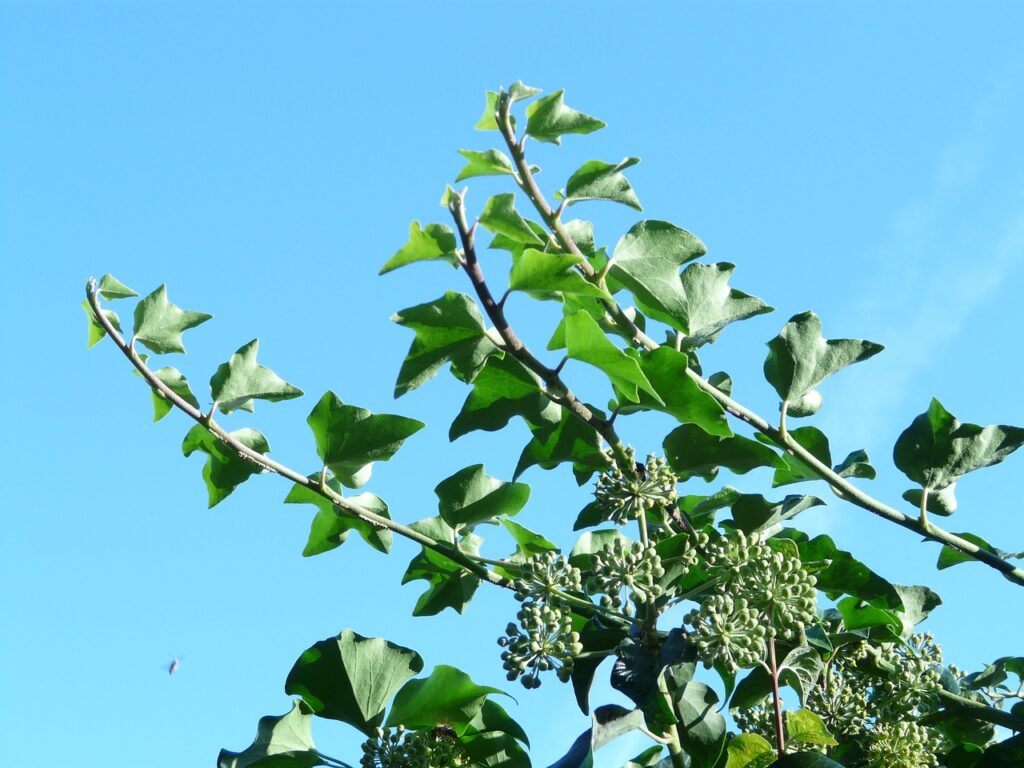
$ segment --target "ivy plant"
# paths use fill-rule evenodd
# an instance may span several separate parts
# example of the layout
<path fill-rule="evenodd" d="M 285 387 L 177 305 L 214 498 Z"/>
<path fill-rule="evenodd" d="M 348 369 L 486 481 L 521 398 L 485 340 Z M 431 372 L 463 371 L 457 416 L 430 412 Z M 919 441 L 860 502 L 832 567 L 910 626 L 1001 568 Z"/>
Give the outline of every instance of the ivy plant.
<path fill-rule="evenodd" d="M 563 90 L 548 95 L 520 82 L 486 95 L 484 113 L 475 126 L 494 141 L 458 151 L 467 164 L 454 170 L 454 181 L 499 175 L 511 188 L 471 209 L 466 189 L 445 188 L 442 221 L 410 225 L 408 240 L 383 262 L 382 273 L 440 261 L 452 276 L 452 290 L 393 315 L 413 336 L 395 385 L 396 399 L 425 384 L 447 366 L 469 391 L 448 432 L 453 441 L 474 430 L 496 432 L 521 419 L 531 433 L 511 478 L 493 477 L 478 463 L 437 481 L 437 515 L 408 524 L 377 493 L 371 468 L 392 458 L 425 424 L 400 415 L 369 412 L 329 390 L 311 406 L 308 465 L 294 469 L 269 458 L 269 440 L 252 426 L 228 432 L 215 416 L 304 395 L 263 363 L 258 339 L 243 345 L 211 374 L 209 395 L 201 397 L 178 368 L 152 366 L 151 357 L 184 352 L 183 335 L 212 316 L 171 304 L 165 285 L 142 297 L 109 274 L 86 285 L 90 347 L 107 336 L 152 390 L 155 420 L 175 410 L 192 421 L 181 450 L 205 455 L 202 472 L 211 507 L 256 473 L 274 473 L 286 481 L 286 502 L 315 506 L 305 556 L 335 551 L 353 532 L 385 556 L 398 536 L 420 547 L 400 579 L 426 582 L 413 614 L 461 613 L 476 596 L 510 589 L 520 605 L 505 627 L 495 627 L 495 657 L 511 685 L 565 684 L 591 723 L 551 768 L 587 768 L 596 750 L 626 732 L 641 731 L 651 742 L 627 768 L 907 767 L 994 768 L 1024 765 L 1024 656 L 1007 655 L 972 673 L 958 668 L 918 626 L 942 601 L 930 587 L 892 583 L 825 536 L 809 537 L 793 524 L 801 512 L 826 502 L 804 493 L 765 497 L 718 483 L 718 473 L 771 469 L 775 488 L 822 480 L 845 503 L 941 547 L 938 569 L 975 561 L 1024 588 L 1021 556 L 969 532 L 952 533 L 933 521 L 956 512 L 955 486 L 974 472 L 1005 460 L 1024 443 L 1024 428 L 962 423 L 935 399 L 897 438 L 892 461 L 913 485 L 893 506 L 864 490 L 877 473 L 865 451 L 846 445 L 834 465 L 833 444 L 817 425 L 790 429 L 787 420 L 812 418 L 824 405 L 821 382 L 883 351 L 873 340 L 825 338 L 823 321 L 811 310 L 794 316 L 767 343 L 764 378 L 778 396 L 778 417 L 761 416 L 732 398 L 732 380 L 725 372 L 704 373 L 700 355 L 732 326 L 772 312 L 768 303 L 732 285 L 736 265 L 704 261 L 708 250 L 697 236 L 670 222 L 640 219 L 611 247 L 596 244 L 592 222 L 569 217 L 570 207 L 602 201 L 642 210 L 628 174 L 639 158 L 587 160 L 548 196 L 526 154 L 534 141 L 556 144 L 602 129 L 605 122 L 567 104 Z M 220 768 L 335 766 L 374 768 L 528 768 L 530 739 L 504 707 L 506 691 L 479 685 L 443 660 L 427 675 L 416 651 L 347 629 L 302 651 L 285 680 L 285 691 L 296 698 L 287 714 L 260 719 L 254 742 L 241 752 L 221 751 Z M 565 466 L 594 492 L 591 504 L 550 524 L 582 532 L 569 553 L 513 519 L 531 497 L 524 473 Z M 546 338 L 526 341 L 515 329 L 506 302 L 512 293 L 559 304 L 562 317 Z M 332 758 L 314 748 L 310 723 L 324 719 L 342 722 L 364 736 L 361 754 Z M 628 442 L 631 415 L 649 411 L 662 413 L 663 442 L 639 451 Z M 591 684 L 601 667 L 632 708 L 592 701 Z M 516 544 L 513 552 L 485 552 L 480 526 L 500 525 Z M 586 393 L 569 384 L 583 365 L 599 372 L 608 386 Z M 131 335 L 105 302 L 135 301 Z M 503 281 L 485 275 L 480 248 L 500 252 L 487 261 L 508 270 Z"/>

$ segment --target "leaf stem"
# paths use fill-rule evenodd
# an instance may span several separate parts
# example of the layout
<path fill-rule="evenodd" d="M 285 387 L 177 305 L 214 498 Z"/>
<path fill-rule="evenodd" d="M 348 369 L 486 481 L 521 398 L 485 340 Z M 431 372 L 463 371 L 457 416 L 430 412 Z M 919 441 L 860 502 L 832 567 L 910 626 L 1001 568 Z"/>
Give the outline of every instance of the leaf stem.
<path fill-rule="evenodd" d="M 779 684 L 779 671 L 776 656 L 775 638 L 770 636 L 768 641 L 769 659 L 769 669 L 772 687 L 772 693 L 777 744 L 777 750 L 780 760 L 785 754 L 785 733 Z"/>

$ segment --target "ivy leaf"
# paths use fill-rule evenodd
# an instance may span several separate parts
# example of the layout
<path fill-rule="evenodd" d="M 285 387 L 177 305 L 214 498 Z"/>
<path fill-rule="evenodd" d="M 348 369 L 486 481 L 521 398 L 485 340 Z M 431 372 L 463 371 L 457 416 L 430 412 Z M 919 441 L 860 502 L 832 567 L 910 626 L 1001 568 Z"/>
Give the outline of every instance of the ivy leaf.
<path fill-rule="evenodd" d="M 960 563 L 975 561 L 975 558 L 968 554 L 944 545 L 939 555 L 937 566 L 939 570 L 951 567 Z M 993 546 L 980 536 L 969 532 L 962 532 L 957 535 L 996 555 L 1002 559 L 1024 559 L 1024 552 L 1014 553 L 1008 553 Z"/>
<path fill-rule="evenodd" d="M 212 318 L 210 314 L 200 312 L 184 310 L 169 302 L 165 285 L 161 285 L 152 293 L 140 301 L 136 306 L 134 313 L 134 338 L 144 345 L 154 353 L 161 354 L 176 352 L 184 353 L 185 349 L 182 343 L 182 333 Z"/>
<path fill-rule="evenodd" d="M 775 761 L 776 755 L 774 747 L 763 737 L 755 733 L 744 733 L 733 737 L 727 744 L 727 753 L 728 757 L 725 768 L 764 768 Z"/>
<path fill-rule="evenodd" d="M 367 410 L 343 403 L 334 392 L 328 391 L 313 408 L 307 420 L 316 440 L 318 456 L 343 485 L 357 489 L 369 480 L 373 462 L 389 460 L 400 448 L 404 440 L 424 427 L 422 422 L 402 416 L 387 414 L 374 414 Z"/>
<path fill-rule="evenodd" d="M 514 103 L 528 99 L 542 92 L 541 89 L 529 86 L 525 84 L 520 80 L 516 80 L 509 88 L 509 97 L 510 103 Z"/>
<path fill-rule="evenodd" d="M 913 633 L 916 626 L 925 620 L 932 610 L 942 604 L 941 597 L 927 586 L 906 586 L 895 584 L 894 586 L 900 596 L 903 608 L 899 615 L 903 625 L 902 637 L 908 640 Z"/>
<path fill-rule="evenodd" d="M 694 235 L 665 221 L 645 220 L 634 225 L 619 241 L 613 253 L 613 265 L 609 274 L 632 292 L 639 308 L 647 315 L 666 323 L 685 333 L 688 305 L 679 272 L 681 265 L 705 254 L 707 250 L 703 242 Z"/>
<path fill-rule="evenodd" d="M 513 174 L 514 170 L 511 160 L 503 153 L 494 149 L 489 149 L 485 151 L 478 151 L 461 149 L 457 152 L 469 161 L 455 179 L 455 183 L 472 177 Z"/>
<path fill-rule="evenodd" d="M 443 260 L 457 267 L 458 260 L 455 235 L 448 225 L 431 223 L 422 228 L 418 220 L 413 220 L 410 225 L 408 242 L 392 256 L 381 269 L 379 274 L 384 274 L 414 262 L 434 260 Z"/>
<path fill-rule="evenodd" d="M 681 481 L 698 475 L 709 482 L 717 476 L 719 468 L 725 468 L 737 474 L 744 474 L 759 467 L 785 468 L 785 464 L 777 453 L 766 446 L 743 436 L 722 437 L 708 434 L 694 424 L 684 424 L 668 434 L 663 443 L 666 459 Z"/>
<path fill-rule="evenodd" d="M 543 241 L 531 227 L 529 223 L 515 208 L 515 193 L 502 193 L 489 198 L 478 218 L 480 224 L 490 231 L 508 238 L 514 242 L 519 243 L 542 245 Z"/>
<path fill-rule="evenodd" d="M 446 608 L 451 608 L 461 614 L 472 599 L 480 583 L 479 578 L 467 572 L 459 565 L 442 553 L 424 547 L 419 554 L 412 559 L 403 576 L 402 584 L 417 580 L 426 580 L 429 586 L 417 601 L 412 613 L 416 616 L 436 615 Z M 413 523 L 412 528 L 438 541 L 445 542 L 471 555 L 478 555 L 481 538 L 470 534 L 458 541 L 454 530 L 441 517 L 435 517 Z"/>
<path fill-rule="evenodd" d="M 198 409 L 200 404 L 192 392 L 186 378 L 178 369 L 171 367 L 163 367 L 153 372 L 154 376 L 181 398 L 194 407 Z M 170 400 L 155 390 L 151 390 L 154 412 L 154 422 L 160 421 L 173 407 Z"/>
<path fill-rule="evenodd" d="M 560 144 L 561 136 L 565 134 L 587 134 L 605 127 L 604 122 L 591 116 L 568 107 L 564 103 L 564 90 L 559 90 L 534 102 L 526 110 L 527 122 L 526 133 L 539 141 Z"/>
<path fill-rule="evenodd" d="M 284 500 L 286 504 L 306 503 L 314 505 L 318 511 L 312 522 L 309 536 L 302 555 L 309 557 L 332 550 L 344 543 L 350 531 L 356 530 L 368 545 L 384 553 L 390 552 L 392 537 L 391 530 L 378 528 L 359 518 L 340 510 L 328 500 L 308 487 L 295 483 Z M 370 492 L 347 497 L 352 502 L 390 520 L 387 503 Z M 328 486 L 337 493 L 342 494 L 342 487 L 336 478 L 328 478 Z M 309 478 L 319 481 L 319 474 L 313 474 Z"/>
<path fill-rule="evenodd" d="M 805 704 L 807 695 L 811 692 L 822 672 L 824 664 L 817 650 L 809 645 L 802 645 L 794 648 L 787 654 L 779 667 L 779 678 L 780 682 L 789 686 L 796 691 L 800 699 L 801 705 Z"/>
<path fill-rule="evenodd" d="M 772 502 L 757 494 L 743 494 L 732 505 L 733 520 L 738 528 L 749 534 L 754 532 L 770 530 L 774 527 L 808 509 L 826 504 L 820 499 L 813 496 L 790 495 L 780 502 Z"/>
<path fill-rule="evenodd" d="M 767 380 L 776 390 L 783 402 L 794 402 L 827 377 L 854 363 L 867 359 L 881 351 L 885 347 L 874 342 L 849 339 L 825 340 L 821 333 L 821 321 L 817 315 L 809 311 L 792 317 L 777 337 L 768 342 L 769 352 L 764 364 L 764 373 Z"/>
<path fill-rule="evenodd" d="M 134 297 L 138 295 L 134 290 L 126 286 L 108 273 L 103 275 L 98 286 L 98 291 L 103 298 L 110 300 Z"/>
<path fill-rule="evenodd" d="M 630 356 L 610 341 L 593 318 L 586 311 L 578 311 L 565 317 L 565 336 L 568 356 L 594 366 L 606 374 L 614 386 L 633 402 L 638 402 L 637 389 L 644 389 L 658 404 L 663 404 L 660 397 L 642 371 L 636 357 Z"/>
<path fill-rule="evenodd" d="M 221 751 L 218 756 L 217 768 L 309 768 L 326 764 L 321 759 L 313 743 L 311 731 L 312 716 L 301 701 L 295 701 L 291 712 L 282 716 L 265 716 L 259 720 L 256 739 L 244 752 Z"/>
<path fill-rule="evenodd" d="M 818 589 L 824 592 L 831 599 L 846 594 L 881 607 L 898 610 L 903 607 L 900 595 L 892 584 L 874 572 L 846 551 L 838 549 L 830 537 L 822 534 L 810 540 L 805 534 L 787 529 L 788 533 L 796 538 L 801 560 L 805 563 L 828 561 L 828 566 L 815 574 Z"/>
<path fill-rule="evenodd" d="M 503 518 L 499 522 L 511 535 L 517 545 L 516 556 L 527 558 L 549 551 L 558 551 L 558 547 L 542 535 L 535 532 L 509 519 Z"/>
<path fill-rule="evenodd" d="M 621 171 L 640 163 L 639 157 L 628 157 L 616 164 L 595 160 L 589 160 L 573 173 L 566 185 L 565 196 L 566 204 L 570 205 L 587 200 L 603 200 L 621 203 L 642 212 L 642 207 L 632 187 Z"/>
<path fill-rule="evenodd" d="M 588 475 L 608 467 L 609 459 L 602 449 L 599 436 L 594 429 L 563 408 L 560 420 L 556 425 L 530 425 L 533 436 L 522 452 L 513 477 L 517 478 L 529 467 L 537 465 L 544 469 L 552 469 L 562 463 L 571 462 L 578 475 Z M 605 418 L 604 414 L 591 407 L 597 418 Z"/>
<path fill-rule="evenodd" d="M 474 127 L 475 130 L 480 130 L 484 131 L 491 130 L 498 130 L 496 116 L 500 94 L 493 91 L 487 91 L 485 94 L 485 108 L 482 115 Z"/>
<path fill-rule="evenodd" d="M 445 723 L 460 735 L 464 733 L 482 708 L 488 695 L 504 693 L 499 689 L 475 684 L 465 672 L 447 665 L 437 665 L 428 678 L 410 680 L 395 695 L 386 723 L 390 728 L 401 724 L 412 730 L 431 729 L 439 723 Z"/>
<path fill-rule="evenodd" d="M 812 711 L 804 709 L 785 712 L 785 723 L 788 736 L 792 741 L 805 744 L 812 744 L 826 746 L 833 746 L 839 743 L 829 732 L 820 717 Z"/>
<path fill-rule="evenodd" d="M 843 478 L 855 478 L 874 479 L 876 476 L 876 470 L 869 462 L 869 458 L 867 454 L 864 450 L 860 449 L 852 452 L 839 464 L 832 469 Z"/>
<path fill-rule="evenodd" d="M 345 628 L 339 636 L 317 642 L 300 656 L 289 673 L 285 685 L 285 693 L 301 696 L 316 715 L 348 723 L 368 736 L 376 736 L 376 729 L 383 721 L 385 706 L 404 684 L 423 669 L 423 660 L 415 651 L 380 638 L 367 638 Z"/>
<path fill-rule="evenodd" d="M 830 759 L 819 752 L 809 752 L 791 753 L 770 764 L 771 768 L 844 768 L 841 764 Z"/>
<path fill-rule="evenodd" d="M 529 744 L 526 734 L 518 723 L 510 717 L 502 707 L 492 700 L 488 699 L 469 725 L 466 732 L 458 741 L 473 765 L 478 765 L 484 768 L 530 768 L 530 759 L 518 741 Z"/>
<path fill-rule="evenodd" d="M 715 340 L 720 332 L 729 324 L 775 310 L 759 299 L 729 286 L 728 281 L 735 267 L 725 262 L 708 265 L 690 264 L 681 275 L 682 290 L 685 297 L 685 319 L 687 335 L 682 344 L 686 348 L 695 348 Z"/>
<path fill-rule="evenodd" d="M 87 348 L 93 347 L 96 343 L 104 338 L 107 334 L 103 326 L 97 321 L 92 308 L 88 300 L 83 300 L 82 306 L 86 314 L 88 325 L 88 335 Z M 104 316 L 117 331 L 121 332 L 120 320 L 116 312 L 111 310 L 101 309 Z"/>
<path fill-rule="evenodd" d="M 449 437 L 452 441 L 474 430 L 495 431 L 503 429 L 514 416 L 521 416 L 531 424 L 555 426 L 561 418 L 562 408 L 542 394 L 543 385 L 540 379 L 510 355 L 491 355 L 474 379 L 472 390 L 450 428 Z"/>
<path fill-rule="evenodd" d="M 522 291 L 543 296 L 556 292 L 564 294 L 588 296 L 596 298 L 611 299 L 611 295 L 597 285 L 586 280 L 574 267 L 584 259 L 572 254 L 548 253 L 527 247 L 522 253 L 513 256 L 513 262 L 509 279 L 509 290 Z"/>
<path fill-rule="evenodd" d="M 585 653 L 593 653 L 594 655 L 575 659 L 572 671 L 571 679 L 577 703 L 584 715 L 590 714 L 589 693 L 595 675 L 598 668 L 618 645 L 625 639 L 627 630 L 621 627 L 607 627 L 596 617 L 587 620 L 579 631 L 581 645 Z M 601 655 L 602 651 L 609 655 Z"/>
<path fill-rule="evenodd" d="M 235 351 L 228 362 L 221 364 L 211 378 L 210 383 L 212 395 L 222 413 L 227 414 L 254 399 L 260 399 L 275 402 L 296 398 L 303 394 L 302 390 L 286 382 L 270 369 L 260 365 L 256 361 L 259 345 L 257 338 Z"/>
<path fill-rule="evenodd" d="M 655 768 L 660 761 L 660 757 L 664 749 L 661 745 L 656 745 L 645 750 L 641 753 L 633 758 L 624 765 L 623 768 Z"/>
<path fill-rule="evenodd" d="M 680 719 L 679 732 L 684 750 L 691 757 L 693 768 L 713 768 L 722 754 L 726 738 L 726 725 L 724 717 L 718 711 L 718 696 L 711 688 L 702 683 L 691 680 L 673 694 Z"/>
<path fill-rule="evenodd" d="M 203 478 L 207 488 L 209 509 L 213 507 L 232 493 L 235 488 L 250 477 L 263 471 L 262 467 L 242 458 L 231 448 L 219 440 L 202 426 L 197 424 L 187 434 L 181 447 L 186 458 L 198 450 L 208 455 L 203 470 Z M 247 447 L 262 454 L 268 453 L 270 448 L 266 438 L 257 431 L 247 427 L 230 433 L 231 436 Z"/>
<path fill-rule="evenodd" d="M 475 464 L 462 469 L 439 483 L 434 490 L 439 500 L 439 510 L 441 518 L 457 531 L 464 526 L 471 527 L 482 522 L 492 522 L 500 515 L 516 515 L 528 501 L 531 487 L 523 483 L 501 481 L 486 474 L 483 464 Z"/>
<path fill-rule="evenodd" d="M 982 427 L 974 424 L 963 424 L 947 411 L 937 399 L 932 399 L 928 411 L 916 417 L 910 426 L 899 436 L 894 449 L 894 463 L 910 479 L 934 491 L 946 488 L 968 473 L 1001 462 L 1024 443 L 1024 428 L 999 425 Z"/>
<path fill-rule="evenodd" d="M 434 377 L 441 366 L 450 361 L 453 376 L 470 383 L 483 366 L 488 356 L 496 352 L 497 348 L 487 336 L 483 321 L 475 302 L 465 294 L 449 291 L 437 300 L 402 310 L 392 317 L 392 321 L 414 330 L 415 338 L 401 367 L 394 393 L 396 398 L 420 386 Z"/>
<path fill-rule="evenodd" d="M 902 622 L 895 611 L 885 609 L 865 603 L 854 597 L 846 597 L 838 602 L 837 607 L 842 617 L 847 630 L 852 631 L 877 627 L 889 627 L 898 638 L 902 630 Z"/>
<path fill-rule="evenodd" d="M 570 564 L 582 570 L 592 570 L 592 555 L 612 545 L 616 541 L 620 541 L 628 546 L 630 542 L 617 528 L 585 532 L 579 537 L 568 558 Z"/>
<path fill-rule="evenodd" d="M 781 457 L 785 467 L 776 470 L 772 483 L 772 488 L 794 483 L 818 480 L 822 479 L 814 470 L 794 455 L 784 452 Z M 823 432 L 815 427 L 808 426 L 794 429 L 788 431 L 789 435 L 799 444 L 825 465 L 831 465 L 831 456 L 828 438 Z M 766 445 L 775 446 L 774 442 L 769 438 L 761 433 L 756 433 L 755 438 Z"/>

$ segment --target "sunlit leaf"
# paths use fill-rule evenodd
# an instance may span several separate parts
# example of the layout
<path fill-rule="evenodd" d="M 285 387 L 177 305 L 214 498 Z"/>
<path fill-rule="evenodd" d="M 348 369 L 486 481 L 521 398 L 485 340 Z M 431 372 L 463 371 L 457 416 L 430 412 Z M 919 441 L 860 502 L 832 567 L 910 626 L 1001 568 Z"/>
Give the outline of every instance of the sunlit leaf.
<path fill-rule="evenodd" d="M 686 267 L 680 278 L 685 299 L 684 311 L 686 336 L 683 342 L 684 347 L 697 347 L 715 340 L 720 332 L 729 324 L 774 310 L 759 299 L 729 286 L 728 281 L 734 269 L 734 265 L 727 263 L 707 264 L 692 264 Z"/>
<path fill-rule="evenodd" d="M 514 170 L 511 160 L 503 153 L 494 149 L 489 149 L 485 151 L 479 151 L 460 149 L 458 153 L 468 160 L 467 164 L 460 172 L 454 181 L 458 182 L 467 178 L 483 176 L 513 174 Z"/>
<path fill-rule="evenodd" d="M 504 428 L 513 417 L 521 416 L 530 424 L 555 426 L 560 420 L 563 410 L 542 393 L 543 385 L 540 379 L 512 356 L 506 355 L 491 355 L 473 381 L 473 388 L 451 426 L 448 437 L 453 440 L 474 430 L 495 431 Z"/>
<path fill-rule="evenodd" d="M 462 469 L 439 483 L 434 490 L 439 500 L 440 517 L 456 530 L 463 526 L 471 526 L 484 522 L 490 522 L 502 515 L 511 516 L 517 514 L 528 501 L 531 487 L 523 483 L 502 481 L 487 475 L 482 464 L 476 464 Z"/>
<path fill-rule="evenodd" d="M 444 723 L 462 735 L 480 711 L 488 695 L 504 693 L 499 689 L 475 684 L 468 675 L 457 668 L 445 665 L 437 665 L 428 678 L 409 680 L 395 696 L 386 724 L 393 727 L 401 724 L 410 729 L 431 729 L 439 723 Z"/>
<path fill-rule="evenodd" d="M 371 546 L 384 553 L 391 551 L 392 535 L 390 530 L 378 527 L 339 509 L 331 502 L 309 487 L 294 483 L 283 503 L 294 504 L 302 503 L 314 505 L 318 511 L 311 524 L 308 540 L 302 553 L 305 558 L 329 551 L 341 545 L 346 539 L 350 531 L 355 530 Z M 350 502 L 390 519 L 387 503 L 370 492 L 347 497 Z M 328 486 L 338 494 L 342 495 L 342 487 L 336 478 L 328 478 Z M 319 481 L 319 474 L 313 474 L 309 478 Z"/>
<path fill-rule="evenodd" d="M 637 358 L 626 353 L 609 340 L 596 322 L 587 312 L 579 311 L 565 317 L 565 334 L 568 356 L 594 366 L 606 374 L 614 385 L 630 400 L 637 402 L 637 389 L 641 388 L 660 403 L 661 399 L 641 369 Z"/>
<path fill-rule="evenodd" d="M 108 273 L 103 275 L 98 286 L 98 291 L 100 295 L 106 299 L 111 300 L 134 297 L 138 295 L 135 291 L 122 283 Z"/>
<path fill-rule="evenodd" d="M 765 768 L 777 759 L 774 747 L 763 737 L 755 733 L 742 733 L 730 739 L 727 745 L 727 753 L 728 757 L 725 768 Z"/>
<path fill-rule="evenodd" d="M 311 768 L 315 766 L 326 765 L 316 750 L 312 739 L 311 728 L 312 715 L 301 701 L 296 701 L 291 711 L 283 716 L 266 716 L 259 720 L 256 739 L 244 752 L 221 751 L 218 756 L 217 768 Z"/>
<path fill-rule="evenodd" d="M 199 409 L 199 403 L 191 390 L 187 379 L 178 369 L 171 367 L 163 367 L 153 372 L 156 378 L 182 399 L 194 407 Z M 152 397 L 154 412 L 154 422 L 160 421 L 173 407 L 172 402 L 156 390 L 152 390 Z"/>
<path fill-rule="evenodd" d="M 632 187 L 622 171 L 639 163 L 640 159 L 636 157 L 628 157 L 615 164 L 594 160 L 588 161 L 575 171 L 566 184 L 565 196 L 568 205 L 588 200 L 602 200 L 621 203 L 639 211 L 642 207 Z"/>
<path fill-rule="evenodd" d="M 86 314 L 88 325 L 88 336 L 87 347 L 90 348 L 107 335 L 103 326 L 97 321 L 92 308 L 88 300 L 83 300 L 82 306 Z M 121 333 L 120 319 L 115 311 L 104 309 L 100 309 L 104 316 L 117 331 Z"/>
<path fill-rule="evenodd" d="M 211 393 L 220 411 L 226 414 L 255 399 L 260 399 L 275 402 L 296 398 L 303 394 L 302 390 L 286 382 L 270 369 L 256 363 L 259 344 L 258 339 L 253 339 L 235 352 L 227 362 L 220 365 L 210 380 Z"/>
<path fill-rule="evenodd" d="M 561 135 L 572 133 L 587 134 L 606 126 L 604 122 L 591 116 L 568 107 L 564 103 L 564 90 L 559 90 L 530 104 L 526 111 L 527 119 L 526 133 L 537 140 L 559 144 Z"/>
<path fill-rule="evenodd" d="M 522 452 L 513 477 L 517 478 L 529 467 L 537 465 L 544 469 L 552 469 L 562 463 L 570 461 L 578 474 L 587 475 L 607 467 L 610 461 L 602 448 L 599 436 L 593 428 L 579 419 L 566 408 L 562 408 L 558 424 L 529 425 L 533 436 Z M 591 408 L 598 418 L 605 418 L 604 414 Z"/>
<path fill-rule="evenodd" d="M 515 208 L 515 193 L 501 193 L 488 199 L 479 217 L 479 224 L 492 232 L 506 237 L 515 242 L 534 245 L 543 245 L 543 240 L 535 232 L 527 221 Z"/>
<path fill-rule="evenodd" d="M 579 257 L 569 254 L 543 252 L 532 248 L 527 248 L 514 257 L 509 279 L 509 289 L 543 295 L 557 292 L 565 294 L 611 299 L 611 295 L 595 284 L 588 281 L 574 267 L 583 260 Z"/>
<path fill-rule="evenodd" d="M 458 262 L 456 241 L 454 233 L 447 225 L 431 223 L 422 228 L 418 220 L 414 220 L 410 225 L 408 242 L 392 256 L 380 270 L 380 275 L 418 261 L 442 260 L 456 266 Z"/>
<path fill-rule="evenodd" d="M 681 480 L 696 476 L 701 477 L 710 482 L 717 476 L 719 468 L 724 468 L 738 474 L 744 474 L 758 467 L 785 468 L 785 464 L 775 451 L 751 439 L 738 435 L 727 437 L 710 435 L 696 425 L 684 424 L 668 434 L 663 443 L 666 458 L 670 466 Z"/>
<path fill-rule="evenodd" d="M 977 560 L 973 556 L 945 545 L 940 552 L 937 564 L 937 568 L 941 570 L 963 562 L 971 562 Z M 958 536 L 978 546 L 1003 559 L 1024 559 L 1024 552 L 1009 553 L 994 547 L 981 537 L 970 532 L 960 532 Z"/>
<path fill-rule="evenodd" d="M 182 333 L 212 318 L 210 314 L 200 312 L 184 310 L 168 301 L 166 287 L 162 285 L 151 294 L 139 301 L 134 312 L 134 338 L 155 353 L 162 354 L 175 352 L 184 353 L 185 349 L 182 342 Z"/>

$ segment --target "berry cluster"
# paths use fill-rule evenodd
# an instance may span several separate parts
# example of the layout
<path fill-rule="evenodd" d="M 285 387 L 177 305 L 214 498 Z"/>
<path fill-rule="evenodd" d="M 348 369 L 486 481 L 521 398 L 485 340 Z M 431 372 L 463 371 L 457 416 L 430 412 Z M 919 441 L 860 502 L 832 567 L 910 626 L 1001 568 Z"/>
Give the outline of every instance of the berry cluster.
<path fill-rule="evenodd" d="M 566 558 L 554 552 L 547 551 L 530 558 L 520 565 L 520 577 L 514 581 L 515 597 L 519 602 L 530 601 L 541 603 L 557 602 L 560 593 L 571 592 L 580 592 L 582 588 L 582 575 L 579 569 L 569 564 Z"/>
<path fill-rule="evenodd" d="M 396 730 L 377 728 L 377 735 L 362 744 L 361 768 L 459 768 L 470 764 L 452 730 L 441 726 L 428 731 L 408 731 L 400 724 Z"/>
<path fill-rule="evenodd" d="M 637 469 L 633 472 L 626 474 L 616 465 L 601 473 L 598 477 L 594 495 L 606 519 L 621 525 L 636 519 L 648 511 L 659 511 L 663 513 L 676 501 L 678 477 L 668 468 L 665 458 L 649 456 L 644 464 L 635 463 L 635 450 L 631 447 L 626 450 Z"/>
<path fill-rule="evenodd" d="M 540 687 L 539 673 L 554 669 L 561 682 L 567 682 L 571 675 L 575 656 L 582 652 L 578 633 L 572 630 L 571 617 L 555 605 L 538 603 L 531 601 L 523 605 L 517 615 L 520 624 L 509 623 L 506 628 L 506 634 L 498 639 L 498 643 L 505 649 L 500 656 L 509 681 L 520 678 L 523 686 L 528 689 Z"/>
<path fill-rule="evenodd" d="M 658 582 L 665 572 L 658 554 L 653 546 L 618 538 L 592 556 L 593 592 L 602 593 L 601 605 L 630 615 L 634 614 L 634 605 L 649 604 L 662 595 L 663 591 Z"/>
<path fill-rule="evenodd" d="M 927 728 L 912 721 L 901 721 L 892 723 L 880 724 L 869 734 L 867 753 L 867 768 L 891 768 L 895 766 L 914 766 L 914 768 L 935 768 L 939 765 L 937 755 L 941 746 L 940 740 Z"/>
<path fill-rule="evenodd" d="M 683 620 L 694 628 L 693 641 L 705 667 L 709 668 L 719 663 L 731 671 L 744 667 L 751 667 L 762 661 L 765 655 L 767 631 L 759 612 L 749 606 L 744 597 L 734 599 L 730 594 L 719 593 L 711 596 L 697 609 L 690 612 Z"/>

